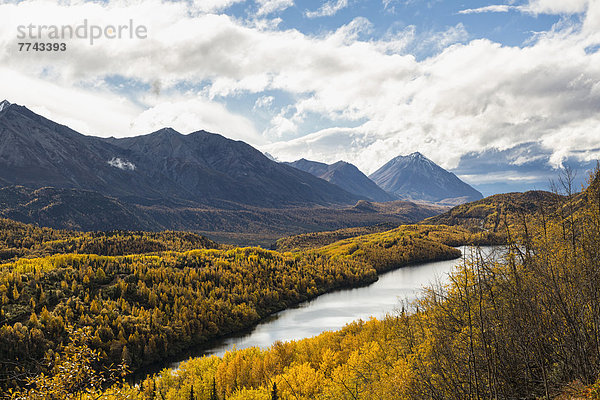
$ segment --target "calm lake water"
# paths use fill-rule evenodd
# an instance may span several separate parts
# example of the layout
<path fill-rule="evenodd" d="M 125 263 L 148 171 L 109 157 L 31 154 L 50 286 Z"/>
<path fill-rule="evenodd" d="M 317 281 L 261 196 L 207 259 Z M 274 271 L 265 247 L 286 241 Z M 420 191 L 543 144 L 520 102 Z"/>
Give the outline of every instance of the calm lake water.
<path fill-rule="evenodd" d="M 347 324 L 358 319 L 367 320 L 371 317 L 380 318 L 401 308 L 401 301 L 413 301 L 424 287 L 437 282 L 442 283 L 447 282 L 448 274 L 462 259 L 446 261 L 432 262 L 400 268 L 380 275 L 378 281 L 368 286 L 352 289 L 346 289 L 323 295 L 317 298 L 273 315 L 245 333 L 213 342 L 212 347 L 191 353 L 195 357 L 205 355 L 221 355 L 234 348 L 241 349 L 254 346 L 265 348 L 270 346 L 276 341 L 289 341 L 315 336 L 325 331 L 338 330 Z M 494 248 L 483 248 L 485 254 L 489 254 Z M 470 248 L 461 248 L 464 254 L 469 254 Z M 171 368 L 177 368 L 179 362 L 170 365 Z"/>

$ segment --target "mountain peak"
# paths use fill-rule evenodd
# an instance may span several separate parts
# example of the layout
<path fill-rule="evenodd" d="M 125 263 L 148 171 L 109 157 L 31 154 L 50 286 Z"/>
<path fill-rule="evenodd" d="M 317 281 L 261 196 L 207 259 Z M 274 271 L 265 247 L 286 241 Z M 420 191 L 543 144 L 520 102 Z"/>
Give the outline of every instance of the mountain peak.
<path fill-rule="evenodd" d="M 433 163 L 432 161 L 421 153 L 419 152 L 414 152 L 410 154 L 405 156 L 399 156 L 395 158 L 396 160 L 401 161 L 419 161 L 424 162 L 422 161 Z"/>
<path fill-rule="evenodd" d="M 427 159 L 424 155 L 419 152 L 414 152 L 410 154 L 407 157 L 418 159 Z"/>
<path fill-rule="evenodd" d="M 395 200 L 395 197 L 387 193 L 379 187 L 365 175 L 354 165 L 344 161 L 338 161 L 333 164 L 328 164 L 307 160 L 303 158 L 288 164 L 293 167 L 312 174 L 316 176 L 340 187 L 348 192 L 373 201 L 382 202 Z"/>
<path fill-rule="evenodd" d="M 405 156 L 398 156 L 387 163 L 369 177 L 383 189 L 404 199 L 412 201 L 424 201 L 443 204 L 454 204 L 458 202 L 474 201 L 482 198 L 481 193 L 462 181 L 454 174 L 445 170 L 419 152 L 415 152 Z"/>
<path fill-rule="evenodd" d="M 356 168 L 355 166 L 345 161 L 341 160 L 336 162 L 332 164 L 331 165 L 331 166 L 338 167 L 342 167 L 351 166 Z"/>
<path fill-rule="evenodd" d="M 166 127 L 159 130 L 152 133 L 152 134 L 159 135 L 178 136 L 182 134 L 170 127 Z"/>
<path fill-rule="evenodd" d="M 0 111 L 1 111 L 9 107 L 10 105 L 11 107 L 11 103 L 6 100 L 2 100 L 4 101 L 0 102 Z"/>

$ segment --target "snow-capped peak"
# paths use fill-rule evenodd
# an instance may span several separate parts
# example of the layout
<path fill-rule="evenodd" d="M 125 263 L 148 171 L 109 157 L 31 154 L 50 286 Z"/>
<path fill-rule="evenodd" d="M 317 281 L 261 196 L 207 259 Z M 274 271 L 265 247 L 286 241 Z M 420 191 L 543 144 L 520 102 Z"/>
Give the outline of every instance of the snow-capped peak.
<path fill-rule="evenodd" d="M 6 108 L 10 106 L 12 104 L 6 100 L 2 100 L 4 101 L 0 102 L 0 111 L 1 111 Z"/>

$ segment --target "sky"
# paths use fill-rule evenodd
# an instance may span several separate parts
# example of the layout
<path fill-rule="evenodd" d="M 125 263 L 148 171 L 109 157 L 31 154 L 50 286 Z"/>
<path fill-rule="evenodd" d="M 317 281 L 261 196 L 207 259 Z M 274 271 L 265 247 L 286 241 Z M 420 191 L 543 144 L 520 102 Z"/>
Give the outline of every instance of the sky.
<path fill-rule="evenodd" d="M 248 143 L 284 162 L 301 158 L 330 163 L 341 160 L 355 164 L 368 175 L 394 157 L 418 151 L 486 194 L 548 188 L 548 180 L 557 176 L 558 168 L 568 165 L 576 169 L 581 181 L 600 155 L 600 0 L 308 0 L 208 0 L 0 1 L 0 96 L 87 135 L 124 137 L 148 133 L 169 126 L 185 134 L 203 129 Z M 104 36 L 90 40 L 92 24 L 102 30 L 120 26 L 142 27 L 143 35 L 122 34 L 120 38 Z M 66 43 L 66 51 L 19 51 L 20 42 Z M 79 27 L 86 24 L 87 37 L 50 38 L 51 27 Z"/>

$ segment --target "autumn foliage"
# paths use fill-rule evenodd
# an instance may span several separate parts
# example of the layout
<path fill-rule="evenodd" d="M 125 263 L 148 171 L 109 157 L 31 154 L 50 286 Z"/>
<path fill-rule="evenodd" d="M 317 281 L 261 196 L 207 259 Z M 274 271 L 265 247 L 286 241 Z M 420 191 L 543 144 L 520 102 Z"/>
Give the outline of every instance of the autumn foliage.
<path fill-rule="evenodd" d="M 600 385 L 596 383 L 600 372 L 600 176 L 596 175 L 582 196 L 566 192 L 552 215 L 521 219 L 522 224 L 515 235 L 507 225 L 508 246 L 489 253 L 474 249 L 456 268 L 445 287 L 432 287 L 413 305 L 380 321 L 356 322 L 337 332 L 327 332 L 317 337 L 289 343 L 277 343 L 267 350 L 253 348 L 228 352 L 223 358 L 208 357 L 189 360 L 176 371 L 167 371 L 143 383 L 137 392 L 131 388 L 133 397 L 141 398 L 184 399 L 192 387 L 198 399 L 209 399 L 211 382 L 215 382 L 216 391 L 220 399 L 270 399 L 274 383 L 280 399 L 535 399 L 598 399 Z M 344 251 L 345 245 L 336 246 L 339 253 L 345 255 L 356 253 Z"/>
<path fill-rule="evenodd" d="M 202 357 L 183 362 L 177 370 L 166 370 L 134 386 L 109 378 L 98 388 L 90 384 L 67 391 L 82 398 L 181 399 L 403 399 L 557 399 L 578 398 L 599 399 L 600 364 L 600 174 L 597 170 L 583 194 L 575 194 L 567 176 L 562 182 L 563 195 L 551 197 L 556 201 L 530 213 L 520 207 L 503 207 L 502 239 L 507 244 L 490 253 L 474 247 L 456 267 L 445 286 L 431 286 L 416 302 L 381 320 L 357 321 L 336 332 L 329 332 L 301 341 L 274 344 L 271 348 L 234 350 L 221 357 Z M 62 361 L 94 366 L 94 374 L 111 365 L 126 364 L 134 369 L 176 353 L 179 349 L 250 326 L 268 314 L 336 288 L 360 285 L 376 280 L 378 272 L 420 261 L 457 257 L 456 244 L 485 244 L 498 239 L 497 232 L 439 225 L 408 225 L 389 231 L 348 238 L 322 247 L 293 253 L 281 253 L 257 249 L 213 249 L 114 256 L 79 254 L 58 254 L 37 258 L 20 258 L 0 267 L 2 383 L 17 388 L 15 397 L 58 385 Z M 89 333 L 85 342 L 74 340 L 71 326 Z M 79 346 L 84 358 L 73 357 L 72 346 Z M 38 360 L 55 360 L 47 366 Z"/>

